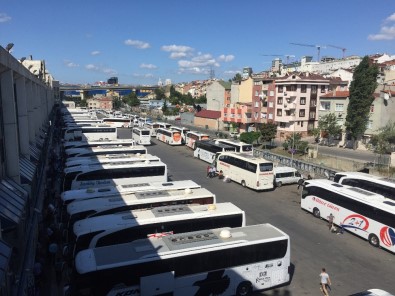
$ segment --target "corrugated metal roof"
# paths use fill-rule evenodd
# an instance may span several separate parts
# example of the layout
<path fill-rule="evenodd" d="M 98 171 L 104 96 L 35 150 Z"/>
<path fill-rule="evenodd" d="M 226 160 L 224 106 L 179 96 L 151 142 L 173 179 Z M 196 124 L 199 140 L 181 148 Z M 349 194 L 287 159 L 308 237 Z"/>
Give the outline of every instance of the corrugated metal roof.
<path fill-rule="evenodd" d="M 32 183 L 36 170 L 36 166 L 28 159 L 23 156 L 21 156 L 19 162 L 20 167 L 20 171 L 21 177 L 25 178 L 29 183 Z"/>
<path fill-rule="evenodd" d="M 7 274 L 10 258 L 11 258 L 12 248 L 2 240 L 0 238 L 0 285 L 1 287 L 4 283 L 5 279 L 6 272 Z"/>
<path fill-rule="evenodd" d="M 24 210 L 28 197 L 27 192 L 20 186 L 10 179 L 4 179 L 0 181 L 0 218 L 4 218 L 11 222 L 19 224 L 21 218 L 24 212 Z"/>
<path fill-rule="evenodd" d="M 33 145 L 29 145 L 29 149 L 31 158 L 32 158 L 36 161 L 39 161 L 40 157 L 40 153 L 38 149 Z"/>

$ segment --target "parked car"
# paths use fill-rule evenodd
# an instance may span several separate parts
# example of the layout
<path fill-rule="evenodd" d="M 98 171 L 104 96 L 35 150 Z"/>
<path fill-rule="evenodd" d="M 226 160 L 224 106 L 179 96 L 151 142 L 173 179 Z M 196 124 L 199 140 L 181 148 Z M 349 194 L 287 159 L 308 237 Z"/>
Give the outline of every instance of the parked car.
<path fill-rule="evenodd" d="M 371 289 L 367 290 L 350 295 L 351 296 L 394 296 L 394 295 L 386 291 L 379 289 Z"/>
<path fill-rule="evenodd" d="M 232 138 L 239 138 L 240 136 L 240 134 L 236 132 L 229 132 L 229 136 Z"/>
<path fill-rule="evenodd" d="M 274 185 L 277 187 L 281 187 L 282 185 L 289 184 L 299 184 L 300 180 L 303 180 L 303 176 L 295 168 L 289 167 L 275 167 L 274 170 Z"/>

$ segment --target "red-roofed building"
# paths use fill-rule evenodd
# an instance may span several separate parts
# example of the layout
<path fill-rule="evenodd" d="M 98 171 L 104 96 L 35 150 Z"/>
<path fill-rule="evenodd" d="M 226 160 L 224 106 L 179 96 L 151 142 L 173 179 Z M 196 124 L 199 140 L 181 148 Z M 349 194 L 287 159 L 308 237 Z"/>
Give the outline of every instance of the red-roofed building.
<path fill-rule="evenodd" d="M 194 125 L 196 126 L 214 130 L 222 130 L 223 128 L 223 122 L 219 119 L 221 119 L 221 111 L 207 110 L 200 110 L 202 111 L 196 113 L 194 117 Z"/>

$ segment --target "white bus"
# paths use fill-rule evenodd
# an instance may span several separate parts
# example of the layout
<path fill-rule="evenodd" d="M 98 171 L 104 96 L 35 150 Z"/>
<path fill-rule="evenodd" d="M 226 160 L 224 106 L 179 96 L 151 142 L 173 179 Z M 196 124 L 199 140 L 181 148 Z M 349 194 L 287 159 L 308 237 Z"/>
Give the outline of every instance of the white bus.
<path fill-rule="evenodd" d="M 237 140 L 227 139 L 216 139 L 218 142 L 226 144 L 232 146 L 236 148 L 236 152 L 247 153 L 253 154 L 253 146 L 250 144 L 245 143 Z"/>
<path fill-rule="evenodd" d="M 108 125 L 112 127 L 123 128 L 129 128 L 133 126 L 133 122 L 132 119 L 128 118 L 113 117 L 111 118 L 104 118 L 102 119 L 102 123 Z"/>
<path fill-rule="evenodd" d="M 77 148 L 87 148 L 91 147 L 108 146 L 131 146 L 135 145 L 135 141 L 130 139 L 116 139 L 118 140 L 108 141 L 72 141 L 64 142 L 63 145 L 64 149 Z"/>
<path fill-rule="evenodd" d="M 150 133 L 151 137 L 156 137 L 156 132 L 159 127 L 159 123 L 155 122 L 149 122 L 145 124 L 144 127 L 150 130 Z"/>
<path fill-rule="evenodd" d="M 194 131 L 190 131 L 186 133 L 185 138 L 185 145 L 190 148 L 193 149 L 195 149 L 195 141 L 208 140 L 210 138 L 208 134 L 196 132 Z"/>
<path fill-rule="evenodd" d="M 289 283 L 291 270 L 290 255 L 290 237 L 279 229 L 269 224 L 262 224 L 236 228 L 217 228 L 153 238 L 140 239 L 132 242 L 84 250 L 78 253 L 75 259 L 75 292 L 84 290 L 93 295 L 152 295 L 167 294 L 176 296 L 193 295 L 250 295 L 256 291 L 272 288 Z"/>
<path fill-rule="evenodd" d="M 220 153 L 216 161 L 216 171 L 222 171 L 224 176 L 235 182 L 240 183 L 243 187 L 247 187 L 256 190 L 266 190 L 273 189 L 274 174 L 273 173 L 273 163 L 262 158 L 255 157 L 252 155 L 244 153 L 231 152 Z"/>
<path fill-rule="evenodd" d="M 68 242 L 75 242 L 74 255 L 83 249 L 107 246 L 109 245 L 127 243 L 134 240 L 153 236 L 158 237 L 168 234 L 184 233 L 185 232 L 224 227 L 238 227 L 245 226 L 245 212 L 230 202 L 205 205 L 175 205 L 156 207 L 151 209 L 123 212 L 94 217 L 90 217 L 75 222 L 73 226 L 73 235 Z"/>
<path fill-rule="evenodd" d="M 118 183 L 128 184 L 150 182 L 156 181 L 165 182 L 167 181 L 167 165 L 160 161 L 151 162 L 147 161 L 142 163 L 124 164 L 123 165 L 105 164 L 84 165 L 67 168 L 64 169 L 64 174 L 63 191 L 74 189 L 81 189 L 93 187 L 105 187 L 114 184 L 114 179 L 118 179 Z"/>
<path fill-rule="evenodd" d="M 182 139 L 182 143 L 185 144 L 186 142 L 186 135 L 188 131 L 189 133 L 190 129 L 185 127 L 171 126 L 171 128 L 170 129 L 179 131 L 181 133 Z"/>
<path fill-rule="evenodd" d="M 159 128 L 169 129 L 171 128 L 171 124 L 164 122 L 156 122 L 159 126 Z"/>
<path fill-rule="evenodd" d="M 106 155 L 100 155 L 84 157 L 71 157 L 67 159 L 65 163 L 65 167 L 69 167 L 81 165 L 106 164 L 109 163 L 118 164 L 131 163 L 149 161 L 160 161 L 159 157 L 149 154 L 108 154 Z"/>
<path fill-rule="evenodd" d="M 152 122 L 152 119 L 151 118 L 143 117 L 139 117 L 138 120 L 138 126 L 140 127 L 144 127 L 147 123 Z"/>
<path fill-rule="evenodd" d="M 156 139 L 157 139 L 161 141 L 170 145 L 182 145 L 182 139 L 181 134 L 179 131 L 161 128 L 158 128 L 157 131 Z"/>
<path fill-rule="evenodd" d="M 333 223 L 346 230 L 369 241 L 370 244 L 376 247 L 381 247 L 394 253 L 395 251 L 395 237 L 394 233 L 395 225 L 395 205 L 394 201 L 385 197 L 360 188 L 343 185 L 325 179 L 320 180 L 309 180 L 304 182 L 301 198 L 301 208 L 311 213 L 316 217 L 328 220 L 333 218 Z"/>
<path fill-rule="evenodd" d="M 138 192 L 149 191 L 154 193 L 159 192 L 170 190 L 183 190 L 188 189 L 201 188 L 201 186 L 191 180 L 180 180 L 182 181 L 160 182 L 155 182 L 131 184 L 121 185 L 123 184 L 117 184 L 113 186 L 102 187 L 98 188 L 90 188 L 86 189 L 74 190 L 65 191 L 61 193 L 61 199 L 64 206 L 74 201 L 80 201 L 89 199 L 93 199 L 107 197 L 119 197 L 123 198 L 123 195 L 134 194 Z"/>
<path fill-rule="evenodd" d="M 105 126 L 83 126 L 81 127 L 77 127 L 67 128 L 64 133 L 64 140 L 67 141 L 87 140 L 91 141 L 98 140 L 117 140 L 117 128 L 113 127 Z"/>
<path fill-rule="evenodd" d="M 65 152 L 66 157 L 78 157 L 93 156 L 111 154 L 147 154 L 147 148 L 141 145 L 124 146 L 104 145 L 97 147 L 75 148 L 66 149 Z"/>
<path fill-rule="evenodd" d="M 140 128 L 136 127 L 132 129 L 132 138 L 137 144 L 144 145 L 151 145 L 151 140 L 150 129 L 146 128 Z"/>
<path fill-rule="evenodd" d="M 94 217 L 126 211 L 170 205 L 195 204 L 213 204 L 217 201 L 215 195 L 211 192 L 204 188 L 184 189 L 170 190 L 166 189 L 153 191 L 142 191 L 133 193 L 123 194 L 92 199 L 75 201 L 68 204 L 67 211 L 69 218 L 69 224 L 72 225 L 75 221 L 83 219 L 87 217 Z"/>
<path fill-rule="evenodd" d="M 236 149 L 234 147 L 224 144 L 217 142 L 219 141 L 213 140 L 205 140 L 203 141 L 196 141 L 195 144 L 194 157 L 202 160 L 211 164 L 213 163 L 217 155 L 218 154 L 222 152 L 235 152 Z"/>
<path fill-rule="evenodd" d="M 395 181 L 390 179 L 385 178 L 360 172 L 340 172 L 335 174 L 334 181 L 340 184 L 349 185 L 355 187 L 361 188 L 375 193 L 380 194 L 390 199 L 395 200 Z"/>

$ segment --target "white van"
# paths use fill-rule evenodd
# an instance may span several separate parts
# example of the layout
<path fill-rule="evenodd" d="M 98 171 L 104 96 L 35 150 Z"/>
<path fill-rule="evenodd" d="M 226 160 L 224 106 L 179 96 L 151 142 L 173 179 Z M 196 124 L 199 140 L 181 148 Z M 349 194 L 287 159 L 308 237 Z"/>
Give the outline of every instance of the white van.
<path fill-rule="evenodd" d="M 303 181 L 303 176 L 295 168 L 287 167 L 274 167 L 273 172 L 274 170 L 274 183 L 275 187 L 280 187 L 285 184 L 293 184 L 297 183 L 302 179 Z"/>

